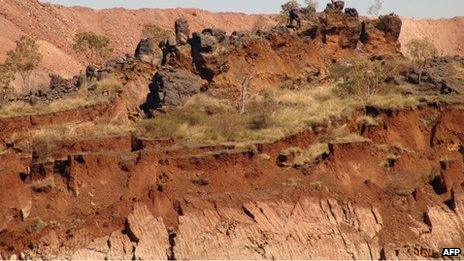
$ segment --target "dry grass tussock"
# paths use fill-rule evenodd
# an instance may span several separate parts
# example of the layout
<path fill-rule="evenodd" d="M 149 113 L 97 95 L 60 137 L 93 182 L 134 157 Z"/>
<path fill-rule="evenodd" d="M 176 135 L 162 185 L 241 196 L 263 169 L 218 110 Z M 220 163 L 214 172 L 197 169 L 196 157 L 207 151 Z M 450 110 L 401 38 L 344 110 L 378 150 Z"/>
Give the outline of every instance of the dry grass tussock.
<path fill-rule="evenodd" d="M 135 131 L 135 129 L 128 125 L 118 125 L 110 123 L 106 124 L 99 124 L 87 123 L 89 124 L 79 126 L 67 125 L 54 125 L 35 130 L 29 133 L 30 139 L 36 152 L 36 160 L 45 161 L 53 157 L 53 153 L 60 145 L 77 140 L 86 140 L 95 139 L 112 136 L 118 136 Z"/>
<path fill-rule="evenodd" d="M 317 88 L 304 88 L 297 90 L 288 90 L 282 89 L 272 90 L 261 93 L 247 103 L 245 114 L 240 114 L 231 101 L 223 100 L 203 94 L 194 96 L 182 107 L 174 109 L 166 114 L 158 115 L 151 119 L 139 121 L 139 126 L 146 137 L 173 137 L 191 143 L 213 143 L 229 141 L 241 142 L 246 141 L 274 141 L 295 133 L 313 128 L 322 124 L 330 125 L 350 116 L 354 111 L 363 108 L 363 102 L 355 97 L 341 97 L 335 94 L 332 86 L 321 86 Z M 405 97 L 399 94 L 384 94 L 380 93 L 371 97 L 370 104 L 384 108 L 398 108 L 415 107 L 418 103 L 416 99 L 411 97 Z M 348 137 L 349 140 L 357 137 Z"/>
<path fill-rule="evenodd" d="M 294 159 L 292 163 L 293 166 L 301 166 L 315 162 L 319 159 L 325 155 L 329 155 L 330 153 L 329 147 L 328 143 L 316 142 L 306 149 L 302 149 L 297 147 L 291 147 L 284 150 L 279 154 L 288 155 L 294 155 Z"/>

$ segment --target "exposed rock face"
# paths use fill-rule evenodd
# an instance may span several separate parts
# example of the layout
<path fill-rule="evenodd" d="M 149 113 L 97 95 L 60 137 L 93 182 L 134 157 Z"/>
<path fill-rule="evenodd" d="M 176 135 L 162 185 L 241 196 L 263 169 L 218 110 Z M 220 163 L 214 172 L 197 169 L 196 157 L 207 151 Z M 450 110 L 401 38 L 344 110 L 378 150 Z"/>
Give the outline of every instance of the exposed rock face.
<path fill-rule="evenodd" d="M 357 16 L 353 15 L 353 11 L 349 9 L 346 14 L 339 12 L 325 12 L 320 18 L 322 31 L 323 41 L 325 43 L 332 42 L 337 43 L 342 48 L 346 48 L 355 49 L 360 39 L 361 29 L 361 23 Z"/>
<path fill-rule="evenodd" d="M 161 218 L 154 218 L 145 204 L 136 204 L 133 211 L 127 219 L 127 229 L 134 242 L 130 242 L 128 236 L 115 231 L 111 236 L 93 240 L 86 248 L 79 250 L 72 255 L 73 259 L 78 258 L 126 258 L 133 256 L 137 259 L 156 259 L 164 260 L 168 258 L 185 259 L 352 259 L 356 260 L 409 259 L 438 256 L 438 250 L 442 246 L 454 244 L 462 239 L 464 208 L 463 192 L 455 193 L 455 213 L 440 206 L 429 207 L 425 215 L 429 226 L 415 221 L 408 214 L 406 219 L 414 223 L 410 229 L 416 232 L 422 246 L 401 246 L 383 243 L 379 235 L 387 226 L 381 212 L 375 207 L 358 205 L 350 203 L 342 203 L 334 199 L 321 199 L 304 197 L 294 202 L 288 202 L 281 200 L 248 202 L 239 207 L 218 206 L 209 203 L 201 209 L 194 207 L 183 207 L 183 215 L 179 217 L 179 223 L 177 231 L 169 242 L 169 233 Z"/>
<path fill-rule="evenodd" d="M 190 28 L 188 23 L 186 19 L 184 18 L 180 18 L 175 21 L 175 29 L 177 44 L 182 45 L 187 44 L 190 34 Z"/>
<path fill-rule="evenodd" d="M 398 15 L 392 13 L 392 14 L 381 16 L 379 17 L 378 21 L 375 25 L 376 28 L 386 33 L 391 36 L 394 41 L 398 41 L 401 31 L 402 25 L 402 21 Z"/>
<path fill-rule="evenodd" d="M 316 201 L 310 198 L 304 198 L 297 202 L 291 203 L 281 201 L 273 202 L 250 202 L 243 205 L 242 209 L 236 208 L 207 208 L 202 211 L 189 212 L 181 217 L 174 250 L 177 258 L 184 259 L 349 259 L 379 259 L 380 248 L 378 240 L 375 236 L 383 227 L 383 222 L 380 213 L 374 208 L 367 208 L 351 205 L 340 206 L 335 199 Z M 192 245 L 200 246 L 195 249 L 191 249 Z M 203 244 L 206 240 L 210 244 Z"/>
<path fill-rule="evenodd" d="M 379 57 L 399 55 L 398 36 L 401 30 L 401 22 L 396 15 L 381 16 L 378 20 L 361 22 L 357 10 L 353 8 L 347 8 L 343 13 L 344 1 L 332 1 L 325 12 L 317 13 L 310 7 L 291 10 L 289 14 L 290 25 L 275 27 L 269 31 L 259 31 L 251 33 L 245 33 L 235 32 L 229 37 L 223 29 L 209 28 L 194 33 L 188 44 L 182 45 L 178 37 L 177 41 L 163 43 L 163 65 L 168 65 L 175 69 L 192 72 L 219 88 L 238 89 L 242 79 L 237 76 L 244 70 L 265 72 L 260 75 L 257 85 L 278 84 L 282 81 L 300 81 L 304 78 L 308 79 L 313 78 L 312 73 L 318 70 L 318 76 L 322 76 L 328 68 L 319 68 L 321 64 L 329 64 L 337 61 L 337 55 L 342 60 L 359 55 L 358 49 L 366 56 L 375 55 Z M 188 25 L 184 20 L 178 20 L 175 25 L 177 32 L 182 35 Z M 296 76 L 294 72 L 308 72 L 307 76 Z M 269 60 L 273 60 L 273 65 L 269 67 Z M 321 46 L 318 42 L 325 43 Z"/>
<path fill-rule="evenodd" d="M 163 53 L 159 46 L 159 42 L 153 39 L 142 39 L 137 46 L 136 50 L 135 51 L 135 57 L 140 60 L 147 63 L 155 65 L 160 65 L 163 58 Z"/>
<path fill-rule="evenodd" d="M 146 205 L 142 204 L 135 204 L 133 213 L 131 213 L 127 219 L 127 223 L 131 236 L 135 239 L 137 243 L 134 254 L 135 259 L 140 260 L 168 260 L 169 240 L 167 230 L 161 218 L 155 219 L 150 212 Z"/>
<path fill-rule="evenodd" d="M 226 39 L 224 31 L 216 29 L 207 29 L 200 33 L 194 33 L 192 39 L 191 43 L 193 63 L 194 63 L 196 70 L 200 76 L 210 82 L 212 81 L 215 76 L 219 74 L 228 70 L 227 63 L 225 56 L 220 53 L 216 52 L 218 44 L 223 44 Z"/>
<path fill-rule="evenodd" d="M 147 96 L 147 100 L 141 107 L 147 115 L 150 115 L 152 110 L 165 106 L 181 106 L 193 95 L 205 90 L 206 82 L 196 75 L 188 71 L 181 69 L 175 69 L 169 66 L 162 68 L 156 73 L 150 86 L 150 92 Z"/>

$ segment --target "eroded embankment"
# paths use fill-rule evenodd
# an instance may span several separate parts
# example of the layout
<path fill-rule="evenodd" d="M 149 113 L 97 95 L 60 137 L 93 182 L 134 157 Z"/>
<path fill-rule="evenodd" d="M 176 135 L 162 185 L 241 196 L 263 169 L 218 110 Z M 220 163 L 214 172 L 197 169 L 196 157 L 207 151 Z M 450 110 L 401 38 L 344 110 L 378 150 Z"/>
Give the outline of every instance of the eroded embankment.
<path fill-rule="evenodd" d="M 376 124 L 357 124 L 356 118 L 347 122 L 345 127 L 369 140 L 330 142 L 328 155 L 294 168 L 280 167 L 277 161 L 280 150 L 291 147 L 308 148 L 314 143 L 326 141 L 331 132 L 341 126 L 327 126 L 324 131 L 302 133 L 273 144 L 258 144 L 249 148 L 238 148 L 232 145 L 188 147 L 176 145 L 170 140 L 151 141 L 127 137 L 107 138 L 96 145 L 88 141 L 57 150 L 52 161 L 43 162 L 8 151 L 0 155 L 2 182 L 0 192 L 0 251 L 4 257 L 21 253 L 26 257 L 119 258 L 181 259 L 232 258 L 305 258 L 341 258 L 346 259 L 413 258 L 437 256 L 440 247 L 458 246 L 464 242 L 464 155 L 464 129 L 461 122 L 464 117 L 464 110 L 458 107 L 438 108 L 425 107 L 417 110 L 395 111 L 369 111 Z"/>

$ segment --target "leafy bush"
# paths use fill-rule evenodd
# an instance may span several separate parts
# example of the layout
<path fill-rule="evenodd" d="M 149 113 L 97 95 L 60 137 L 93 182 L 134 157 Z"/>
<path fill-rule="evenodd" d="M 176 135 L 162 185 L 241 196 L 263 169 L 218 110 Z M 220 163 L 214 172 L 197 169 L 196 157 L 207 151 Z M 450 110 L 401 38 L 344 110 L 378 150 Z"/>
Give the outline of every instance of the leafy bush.
<path fill-rule="evenodd" d="M 28 36 L 23 36 L 18 40 L 16 42 L 16 46 L 15 50 L 7 52 L 7 57 L 5 62 L 0 65 L 0 83 L 4 94 L 9 88 L 10 84 L 15 78 L 15 73 L 20 73 L 23 81 L 26 87 L 30 88 L 30 84 L 29 77 L 31 71 L 37 68 L 43 57 L 39 51 L 39 46 L 36 41 L 36 40 Z"/>
<path fill-rule="evenodd" d="M 438 54 L 438 51 L 432 42 L 427 38 L 422 39 L 414 39 L 408 42 L 406 45 L 407 50 L 414 64 L 419 72 L 418 79 L 419 84 L 421 83 L 423 71 L 427 63 Z"/>
<path fill-rule="evenodd" d="M 360 99 L 367 105 L 370 99 L 374 94 L 378 93 L 382 86 L 384 85 L 387 74 L 383 65 L 378 61 L 372 61 L 365 59 L 360 59 L 358 60 L 352 61 L 339 65 L 333 66 L 331 69 L 331 78 L 335 80 L 335 93 L 341 97 L 348 97 L 352 96 Z"/>
<path fill-rule="evenodd" d="M 108 37 L 102 36 L 90 31 L 86 32 L 80 32 L 75 35 L 73 48 L 76 52 L 83 53 L 86 57 L 88 59 L 94 63 L 101 64 L 105 60 L 110 57 L 113 52 L 113 48 L 110 47 L 110 41 Z"/>

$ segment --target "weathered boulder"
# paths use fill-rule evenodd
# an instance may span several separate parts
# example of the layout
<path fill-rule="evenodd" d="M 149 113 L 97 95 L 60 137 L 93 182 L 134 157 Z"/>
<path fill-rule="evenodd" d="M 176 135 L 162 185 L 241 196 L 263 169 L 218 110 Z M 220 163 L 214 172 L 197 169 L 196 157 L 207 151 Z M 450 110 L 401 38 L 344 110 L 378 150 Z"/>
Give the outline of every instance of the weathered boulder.
<path fill-rule="evenodd" d="M 379 30 L 383 31 L 384 32 L 392 37 L 394 41 L 398 40 L 400 35 L 402 26 L 402 22 L 401 18 L 397 15 L 393 13 L 390 13 L 392 14 L 381 16 L 380 16 L 378 20 L 375 24 L 375 27 Z"/>
<path fill-rule="evenodd" d="M 180 18 L 175 21 L 175 26 L 176 40 L 178 45 L 183 45 L 188 43 L 188 41 L 190 34 L 190 28 L 188 23 L 186 19 L 184 18 Z"/>
<path fill-rule="evenodd" d="M 152 82 L 149 87 L 151 92 L 147 96 L 147 101 L 140 107 L 147 115 L 151 115 L 153 110 L 166 106 L 170 107 L 181 106 L 193 95 L 205 90 L 207 82 L 203 80 L 198 76 L 184 69 L 176 69 L 170 66 L 167 66 L 160 69 L 154 76 Z"/>
<path fill-rule="evenodd" d="M 148 38 L 149 39 L 142 39 L 137 46 L 136 50 L 135 51 L 135 57 L 141 61 L 151 64 L 155 65 L 159 65 L 161 62 L 163 58 L 163 53 L 159 46 L 159 44 L 156 40 Z"/>
<path fill-rule="evenodd" d="M 335 11 L 340 12 L 344 9 L 345 3 L 344 1 L 338 1 L 332 0 L 331 3 L 328 3 L 325 10 L 326 12 L 331 11 Z"/>
<path fill-rule="evenodd" d="M 195 65 L 195 69 L 202 78 L 208 80 L 209 82 L 213 81 L 213 78 L 217 75 L 228 70 L 227 61 L 223 53 L 217 51 L 217 46 L 224 45 L 227 38 L 225 38 L 225 32 L 222 30 L 205 29 L 202 33 L 194 33 L 191 41 L 192 53 L 193 64 Z"/>
<path fill-rule="evenodd" d="M 194 52 L 201 52 L 203 53 L 212 52 L 218 43 L 217 38 L 213 37 L 212 34 L 207 34 L 195 32 L 192 37 L 191 44 L 193 53 Z"/>
<path fill-rule="evenodd" d="M 88 66 L 87 67 L 85 73 L 87 79 L 91 80 L 91 78 L 95 76 L 95 72 L 97 71 L 96 67 L 94 65 L 90 65 Z"/>
<path fill-rule="evenodd" d="M 345 14 L 346 14 L 352 17 L 358 17 L 359 15 L 359 14 L 356 8 L 346 8 L 345 10 Z"/>
<path fill-rule="evenodd" d="M 179 51 L 176 39 L 172 37 L 170 37 L 164 41 L 159 43 L 159 46 L 162 52 L 162 58 L 161 65 L 172 64 L 179 58 Z"/>
<path fill-rule="evenodd" d="M 344 9 L 345 3 L 344 1 L 332 1 L 333 4 L 335 9 L 338 10 L 342 11 Z"/>
<path fill-rule="evenodd" d="M 203 35 L 208 35 L 213 37 L 220 43 L 225 41 L 226 39 L 226 31 L 222 29 L 216 28 L 206 28 L 208 29 L 204 29 L 202 32 Z"/>

